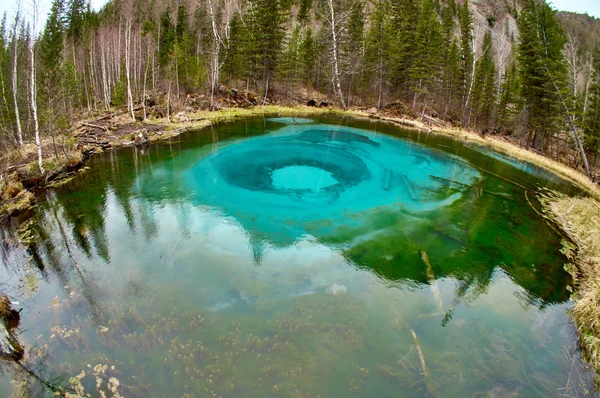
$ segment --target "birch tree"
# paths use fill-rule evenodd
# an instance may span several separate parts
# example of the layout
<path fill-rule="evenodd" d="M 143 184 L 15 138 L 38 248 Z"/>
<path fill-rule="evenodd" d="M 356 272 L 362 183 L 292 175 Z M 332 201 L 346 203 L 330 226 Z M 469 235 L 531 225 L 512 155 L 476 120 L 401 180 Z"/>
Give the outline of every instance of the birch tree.
<path fill-rule="evenodd" d="M 44 175 L 45 171 L 43 165 L 43 158 L 38 118 L 37 99 L 36 74 L 36 66 L 35 59 L 36 55 L 34 49 L 35 43 L 37 36 L 37 31 L 38 5 L 37 0 L 32 0 L 32 23 L 31 36 L 29 41 L 30 71 L 31 80 L 30 85 L 30 104 L 34 127 L 35 143 L 37 148 L 38 164 L 41 174 Z"/>
<path fill-rule="evenodd" d="M 335 95 L 338 98 L 343 109 L 347 108 L 342 91 L 340 79 L 339 57 L 340 41 L 340 35 L 342 30 L 344 29 L 343 24 L 344 19 L 348 16 L 343 13 L 336 13 L 334 5 L 334 0 L 327 0 L 328 8 L 327 20 L 330 27 L 331 37 L 331 45 L 332 67 L 333 71 L 332 80 Z"/>

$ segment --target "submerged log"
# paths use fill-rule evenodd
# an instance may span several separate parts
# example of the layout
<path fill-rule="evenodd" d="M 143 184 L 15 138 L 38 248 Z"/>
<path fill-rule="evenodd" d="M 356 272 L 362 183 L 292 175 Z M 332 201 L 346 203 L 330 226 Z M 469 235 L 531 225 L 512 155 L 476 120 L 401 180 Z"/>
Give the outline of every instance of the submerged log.
<path fill-rule="evenodd" d="M 401 177 L 402 180 L 412 200 L 417 200 L 418 198 L 412 184 L 405 173 Z"/>
<path fill-rule="evenodd" d="M 20 360 L 23 356 L 24 352 L 23 348 L 14 335 L 8 328 L 4 321 L 0 321 L 0 359 L 7 360 L 16 361 Z"/>
<path fill-rule="evenodd" d="M 19 312 L 13 309 L 9 298 L 5 295 L 0 297 L 0 359 L 9 360 L 19 360 L 23 357 L 24 351 L 22 346 L 11 331 L 14 328 L 18 325 L 19 317 Z"/>
<path fill-rule="evenodd" d="M 426 267 L 426 276 L 429 283 L 432 294 L 439 313 L 440 315 L 444 313 L 443 305 L 440 292 L 435 275 L 427 254 L 424 250 L 420 250 L 420 256 L 422 260 Z"/>
<path fill-rule="evenodd" d="M 429 392 L 431 396 L 435 397 L 439 396 L 433 384 L 433 380 L 429 371 L 427 367 L 424 355 L 421 347 L 420 342 L 414 330 L 411 328 L 411 332 L 413 339 L 421 365 L 425 383 Z"/>
<path fill-rule="evenodd" d="M 383 185 L 384 190 L 388 190 L 388 192 L 391 188 L 392 172 L 392 170 L 388 168 L 385 171 Z"/>

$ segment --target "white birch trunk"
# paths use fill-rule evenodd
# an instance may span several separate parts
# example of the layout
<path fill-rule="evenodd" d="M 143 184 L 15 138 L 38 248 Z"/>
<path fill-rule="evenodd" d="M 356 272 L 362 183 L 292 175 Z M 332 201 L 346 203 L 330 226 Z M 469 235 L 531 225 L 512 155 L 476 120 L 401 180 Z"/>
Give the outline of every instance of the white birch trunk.
<path fill-rule="evenodd" d="M 133 103 L 133 99 L 131 87 L 130 68 L 130 46 L 131 26 L 131 22 L 132 21 L 128 20 L 126 28 L 125 37 L 125 60 L 126 74 L 127 86 L 128 104 L 128 108 L 131 114 L 133 120 L 135 121 L 135 117 Z"/>
<path fill-rule="evenodd" d="M 43 158 L 38 119 L 37 110 L 37 99 L 36 78 L 35 57 L 34 46 L 36 35 L 37 5 L 37 1 L 33 0 L 33 15 L 32 36 L 29 43 L 29 50 L 31 62 L 30 63 L 31 67 L 30 71 L 31 75 L 31 82 L 30 86 L 31 90 L 31 112 L 34 126 L 35 142 L 37 149 L 38 163 L 41 174 L 44 175 L 45 171 L 43 165 Z"/>
<path fill-rule="evenodd" d="M 339 72 L 338 60 L 339 56 L 338 51 L 338 37 L 336 31 L 336 26 L 335 13 L 333 5 L 333 0 L 328 0 L 329 9 L 330 15 L 330 22 L 332 38 L 332 51 L 333 73 L 333 81 L 335 93 L 339 97 L 341 105 L 344 110 L 347 108 L 344 99 L 341 87 Z"/>

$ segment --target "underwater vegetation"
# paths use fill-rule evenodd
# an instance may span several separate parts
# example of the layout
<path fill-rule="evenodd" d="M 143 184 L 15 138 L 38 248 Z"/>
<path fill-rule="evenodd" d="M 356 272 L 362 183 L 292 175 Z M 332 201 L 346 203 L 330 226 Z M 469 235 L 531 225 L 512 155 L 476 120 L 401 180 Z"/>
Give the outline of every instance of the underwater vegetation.
<path fill-rule="evenodd" d="M 87 172 L 47 194 L 24 235 L 31 237 L 21 247 L 1 248 L 6 265 L 0 274 L 9 297 L 22 297 L 22 313 L 17 335 L 26 350 L 21 367 L 7 362 L 0 365 L 0 395 L 140 397 L 153 396 L 275 397 L 334 396 L 437 396 L 585 396 L 593 393 L 593 374 L 581 363 L 566 311 L 571 277 L 563 268 L 566 259 L 559 250 L 561 237 L 535 211 L 537 189 L 543 185 L 569 192 L 570 188 L 439 137 L 429 137 L 366 122 L 345 124 L 345 119 L 249 119 L 208 129 L 144 149 L 128 148 L 94 157 Z M 33 275 L 34 289 L 20 282 Z"/>

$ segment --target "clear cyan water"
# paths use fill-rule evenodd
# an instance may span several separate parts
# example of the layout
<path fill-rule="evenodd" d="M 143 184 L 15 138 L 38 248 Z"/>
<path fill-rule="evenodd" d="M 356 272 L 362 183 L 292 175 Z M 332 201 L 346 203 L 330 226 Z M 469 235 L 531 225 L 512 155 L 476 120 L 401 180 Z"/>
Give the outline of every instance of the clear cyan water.
<path fill-rule="evenodd" d="M 580 361 L 574 331 L 567 315 L 570 277 L 564 270 L 559 236 L 535 211 L 537 190 L 543 186 L 573 194 L 572 187 L 467 144 L 372 122 L 338 119 L 256 118 L 194 132 L 142 150 L 129 148 L 94 156 L 87 171 L 68 184 L 45 194 L 34 214 L 31 245 L 15 245 L 15 227 L 5 226 L 0 287 L 23 307 L 18 337 L 28 350 L 22 368 L 9 363 L 1 364 L 0 395 L 51 395 L 56 386 L 72 386 L 95 396 L 120 394 L 129 397 L 163 396 L 284 397 L 395 396 L 573 396 L 593 394 L 593 375 Z"/>

